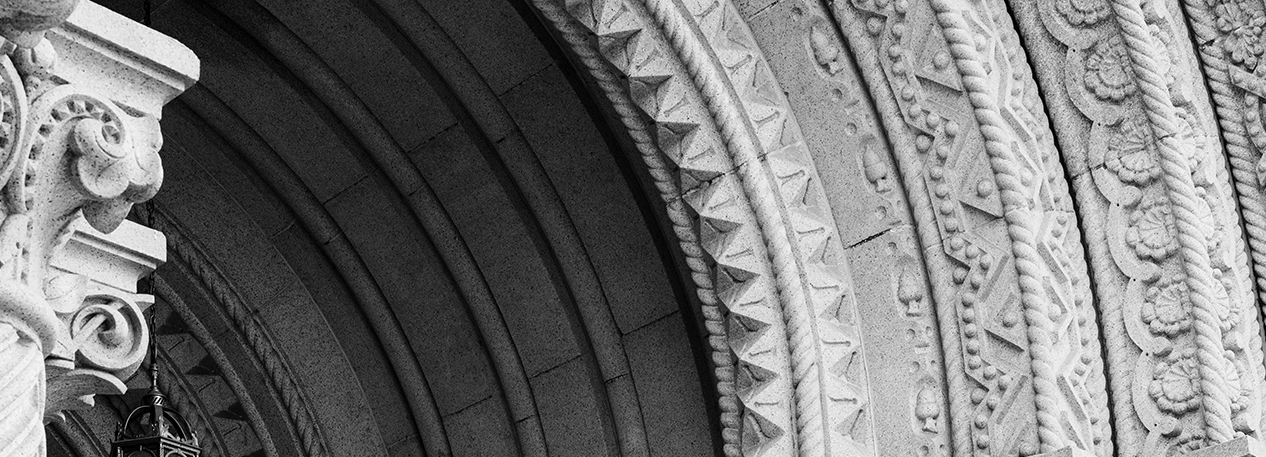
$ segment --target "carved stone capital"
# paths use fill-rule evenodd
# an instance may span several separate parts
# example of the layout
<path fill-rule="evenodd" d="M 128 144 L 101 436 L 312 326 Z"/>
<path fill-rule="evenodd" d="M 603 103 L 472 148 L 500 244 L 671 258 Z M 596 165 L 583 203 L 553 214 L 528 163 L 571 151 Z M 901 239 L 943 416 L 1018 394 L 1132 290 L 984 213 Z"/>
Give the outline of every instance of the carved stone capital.
<path fill-rule="evenodd" d="M 32 419 L 19 429 L 0 429 L 0 444 L 31 434 L 24 431 L 41 425 L 36 417 L 56 418 L 62 410 L 91 405 L 95 393 L 124 393 L 124 380 L 133 374 L 145 356 L 150 334 L 141 313 L 154 299 L 136 292 L 135 283 L 165 260 L 165 238 L 157 232 L 123 220 L 133 205 L 153 197 L 162 183 L 161 134 L 158 123 L 163 105 L 194 83 L 198 76 L 198 61 L 189 50 L 174 40 L 90 2 L 75 0 L 0 0 L 0 325 L 0 333 L 10 335 L 0 342 L 0 367 L 11 367 L 5 377 L 18 380 L 0 385 L 0 396 L 33 391 L 3 411 Z M 42 455 L 42 433 L 38 438 L 0 447 L 1 455 Z M 30 387 L 47 379 L 47 389 Z"/>
<path fill-rule="evenodd" d="M 166 238 L 159 232 L 126 220 L 111 233 L 105 234 L 93 228 L 84 219 L 74 223 L 72 236 L 51 263 L 44 292 L 59 321 L 57 343 L 46 359 L 48 387 L 45 421 L 60 419 L 62 411 L 92 407 L 95 394 L 123 394 L 126 390 L 125 382 L 139 367 L 146 354 L 150 332 L 141 312 L 154 302 L 151 295 L 137 293 L 136 282 L 165 261 Z"/>

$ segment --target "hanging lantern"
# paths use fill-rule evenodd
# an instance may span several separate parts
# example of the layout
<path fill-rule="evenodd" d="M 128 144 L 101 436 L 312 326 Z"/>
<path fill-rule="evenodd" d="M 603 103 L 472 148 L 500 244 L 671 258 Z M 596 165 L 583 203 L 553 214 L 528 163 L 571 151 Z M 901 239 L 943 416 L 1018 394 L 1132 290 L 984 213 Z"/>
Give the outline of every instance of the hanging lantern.
<path fill-rule="evenodd" d="M 178 412 L 166 406 L 166 399 L 155 383 L 145 397 L 146 404 L 134 409 L 120 428 L 113 444 L 112 457 L 198 457 L 200 453 L 196 436 Z"/>
<path fill-rule="evenodd" d="M 155 345 L 156 335 L 151 335 L 150 350 L 151 361 L 150 366 L 151 386 L 144 398 L 144 404 L 134 409 L 119 427 L 112 448 L 111 457 L 198 457 L 200 453 L 197 437 L 185 419 L 175 410 L 168 407 L 166 398 L 158 386 L 158 377 L 157 354 Z"/>

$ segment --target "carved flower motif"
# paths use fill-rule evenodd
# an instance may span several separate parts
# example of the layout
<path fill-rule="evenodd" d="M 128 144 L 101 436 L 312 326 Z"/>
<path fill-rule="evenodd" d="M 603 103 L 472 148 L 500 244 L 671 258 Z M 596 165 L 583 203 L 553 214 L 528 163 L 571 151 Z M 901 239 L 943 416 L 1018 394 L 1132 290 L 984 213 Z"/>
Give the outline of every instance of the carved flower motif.
<path fill-rule="evenodd" d="M 1126 233 L 1126 240 L 1139 256 L 1159 261 L 1171 255 L 1178 247 L 1174 236 L 1175 228 L 1175 222 L 1168 204 L 1162 201 L 1154 201 L 1130 213 L 1130 225 Z"/>
<path fill-rule="evenodd" d="M 1266 17 L 1262 13 L 1250 7 L 1246 8 L 1242 1 L 1232 0 L 1219 2 L 1213 9 L 1216 26 L 1220 32 L 1217 42 L 1230 57 L 1234 63 L 1243 65 L 1251 70 L 1255 67 L 1264 50 L 1261 40 L 1262 29 L 1266 22 Z"/>
<path fill-rule="evenodd" d="M 1225 355 L 1223 367 L 1223 375 L 1227 382 L 1231 405 L 1232 412 L 1241 412 L 1249 405 L 1251 389 L 1245 385 L 1241 370 L 1245 369 L 1240 361 L 1239 362 L 1229 350 Z"/>
<path fill-rule="evenodd" d="M 1190 146 L 1182 148 L 1183 155 L 1193 170 L 1201 168 L 1206 158 L 1210 156 L 1216 147 L 1210 145 L 1209 136 L 1205 134 L 1204 129 L 1200 126 L 1201 122 L 1197 117 L 1184 106 L 1176 111 L 1177 117 L 1178 136 L 1182 142 Z"/>
<path fill-rule="evenodd" d="M 1232 301 L 1229 291 L 1234 290 L 1232 282 L 1233 275 L 1227 275 L 1217 268 L 1212 270 L 1215 280 L 1211 289 L 1213 293 L 1212 299 L 1213 305 L 1213 311 L 1215 315 L 1219 320 L 1219 327 L 1224 332 L 1229 332 L 1236 324 L 1239 319 L 1239 309 Z"/>
<path fill-rule="evenodd" d="M 1160 175 L 1161 171 L 1159 165 L 1156 151 L 1147 130 L 1136 122 L 1128 122 L 1123 128 L 1121 133 L 1114 135 L 1105 160 L 1105 167 L 1115 173 L 1122 181 L 1139 186 L 1144 186 Z"/>
<path fill-rule="evenodd" d="M 1141 311 L 1142 319 L 1149 327 L 1152 332 L 1169 336 L 1174 336 L 1190 328 L 1192 321 L 1191 311 L 1192 306 L 1187 285 L 1181 278 L 1167 278 L 1148 287 L 1145 296 L 1145 302 Z"/>
<path fill-rule="evenodd" d="M 1084 85 L 1100 99 L 1117 102 L 1134 93 L 1136 89 L 1128 55 L 1120 38 L 1114 35 L 1111 39 L 1099 41 L 1091 50 L 1085 62 L 1085 72 L 1083 78 Z"/>
<path fill-rule="evenodd" d="M 1105 18 L 1110 11 L 1109 6 L 1104 0 L 1060 0 L 1055 3 L 1057 11 L 1067 19 L 1070 24 L 1076 26 L 1088 26 L 1096 24 Z"/>
<path fill-rule="evenodd" d="M 1152 372 L 1152 380 L 1149 385 L 1149 393 L 1160 409 L 1172 414 L 1179 415 L 1195 410 L 1200 404 L 1198 381 L 1198 365 L 1192 349 L 1186 349 L 1172 353 L 1164 360 L 1158 363 Z"/>

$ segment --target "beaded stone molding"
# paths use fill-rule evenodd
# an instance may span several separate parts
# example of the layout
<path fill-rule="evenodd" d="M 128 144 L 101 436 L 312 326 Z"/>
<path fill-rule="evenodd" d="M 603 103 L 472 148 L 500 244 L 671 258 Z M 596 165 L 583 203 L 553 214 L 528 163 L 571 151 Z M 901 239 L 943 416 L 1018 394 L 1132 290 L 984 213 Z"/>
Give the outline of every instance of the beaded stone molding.
<path fill-rule="evenodd" d="M 981 455 L 1262 455 L 1263 351 L 1260 303 L 1266 278 L 1266 220 L 1263 207 L 1266 78 L 1259 69 L 1266 9 L 1260 0 L 1058 0 L 1031 2 L 944 0 L 784 0 L 792 6 L 704 0 L 534 0 L 534 5 L 635 144 L 673 224 L 707 320 L 726 456 Z M 823 160 L 843 162 L 853 178 L 869 183 L 869 194 L 850 197 L 878 207 L 889 249 L 866 257 L 867 240 L 843 240 L 871 209 L 831 196 L 855 184 L 822 179 Z M 838 149 L 813 148 L 802 125 L 817 125 L 820 117 L 844 120 Z M 888 272 L 884 288 L 862 283 L 870 270 Z M 867 324 L 874 315 L 893 316 L 887 323 Z M 778 33 L 761 44 L 762 27 Z"/>

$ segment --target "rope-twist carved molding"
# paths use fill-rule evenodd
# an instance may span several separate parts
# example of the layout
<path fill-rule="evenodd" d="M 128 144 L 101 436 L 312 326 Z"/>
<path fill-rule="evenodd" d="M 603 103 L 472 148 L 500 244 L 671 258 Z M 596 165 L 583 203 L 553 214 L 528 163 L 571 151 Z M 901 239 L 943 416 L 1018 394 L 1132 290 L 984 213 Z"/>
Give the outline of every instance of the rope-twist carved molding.
<path fill-rule="evenodd" d="M 790 418 L 761 408 L 749 409 L 740 401 L 737 382 L 740 371 L 767 370 L 765 386 L 748 386 L 775 390 L 789 382 L 789 369 L 746 360 L 746 351 L 732 349 L 728 326 L 747 331 L 751 323 L 769 325 L 749 346 L 760 344 L 761 334 L 779 330 L 781 323 L 763 322 L 745 317 L 736 322 L 733 313 L 727 318 L 723 305 L 734 313 L 739 303 L 727 303 L 718 295 L 729 295 L 717 288 L 713 278 L 728 276 L 717 263 L 725 258 L 723 252 L 708 253 L 699 237 L 700 222 L 688 212 L 684 189 L 662 158 L 666 155 L 682 160 L 704 150 L 710 141 L 720 143 L 716 133 L 710 134 L 706 118 L 698 119 L 687 127 L 694 135 L 693 141 L 672 144 L 672 137 L 647 125 L 644 116 L 664 115 L 656 106 L 669 97 L 643 99 L 640 107 L 630 94 L 630 81 L 617 76 L 611 67 L 621 68 L 618 59 L 606 56 L 591 45 L 590 34 L 619 33 L 635 31 L 636 35 L 630 42 L 609 44 L 605 49 L 610 55 L 627 55 L 623 72 L 637 78 L 640 69 L 666 71 L 684 75 L 678 62 L 644 62 L 641 68 L 630 63 L 634 55 L 668 56 L 673 54 L 639 51 L 651 47 L 667 48 L 654 29 L 647 29 L 631 6 L 608 2 L 605 9 L 591 15 L 598 19 L 592 24 L 581 23 L 567 10 L 550 0 L 541 0 L 533 3 L 566 42 L 601 88 L 633 139 L 664 203 L 700 298 L 717 380 L 725 455 L 734 457 L 754 453 L 744 449 L 742 434 L 759 434 L 748 441 L 757 443 L 755 454 L 795 449 L 783 431 L 791 430 Z M 694 205 L 701 215 L 714 215 L 716 222 L 734 235 L 741 231 L 745 217 L 728 225 L 730 218 L 705 205 Z M 702 177 L 714 179 L 730 167 L 702 167 L 710 157 L 701 157 L 697 164 L 680 164 L 684 168 L 701 172 Z M 703 111 L 697 95 L 684 93 L 681 100 L 698 111 Z M 743 416 L 754 412 L 760 416 L 744 420 Z M 724 183 L 702 183 L 721 189 Z M 743 364 L 736 364 L 732 353 L 736 353 Z M 708 190 L 692 189 L 697 196 Z M 584 27 L 598 28 L 593 32 Z"/>
<path fill-rule="evenodd" d="M 944 251 L 955 269 L 932 284 L 938 297 L 949 387 L 953 391 L 956 379 L 966 378 L 969 396 L 950 394 L 957 455 L 1004 455 L 1018 450 L 1022 455 L 1072 446 L 1097 453 L 1111 453 L 1103 380 L 1096 324 L 1082 262 L 1062 168 L 1051 162 L 1057 158 L 1023 53 L 1000 4 L 972 3 L 970 27 L 959 5 L 948 2 L 860 2 L 835 6 L 844 28 L 853 30 L 855 54 L 877 63 L 871 77 L 890 86 L 899 111 L 885 116 L 890 140 L 910 138 L 915 150 L 900 163 L 907 181 L 926 181 L 934 202 L 930 211 L 938 239 L 923 242 Z M 1034 385 L 1014 382 L 1028 378 L 1028 370 L 1011 372 L 998 352 L 979 349 L 1000 340 L 1007 341 L 1032 365 Z M 966 207 L 1004 219 L 999 226 L 972 221 Z M 999 408 L 998 395 L 1012 395 L 1013 387 L 1034 392 L 1034 397 L 1009 399 L 1006 409 Z M 1007 316 L 1009 304 L 998 297 L 1019 297 L 1023 313 Z M 984 151 L 985 180 L 975 170 L 974 146 Z M 961 125 L 977 125 L 985 144 L 981 145 Z M 997 248 L 984 240 L 1009 239 L 1011 249 Z M 923 39 L 929 26 L 945 38 Z M 963 340 L 961 352 L 953 350 L 951 339 Z M 871 82 L 872 92 L 887 93 L 884 86 Z M 971 184 L 972 194 L 960 193 L 966 179 Z M 999 273 L 1015 271 L 1014 283 Z M 1004 234 L 991 233 L 994 227 L 1005 227 Z M 958 302 L 957 311 L 944 304 Z M 964 360 L 955 371 L 954 359 Z"/>
<path fill-rule="evenodd" d="M 297 382 L 293 370 L 280 350 L 240 296 L 234 291 L 225 277 L 207 258 L 205 253 L 185 235 L 184 231 L 164 212 L 156 208 L 147 208 L 139 214 L 155 228 L 166 233 L 169 249 L 175 260 L 187 265 L 225 313 L 243 337 L 281 403 L 306 455 L 313 456 L 325 456 L 330 454 L 324 436 L 307 395 Z M 163 296 L 174 297 L 176 292 L 160 280 L 156 285 Z M 246 397 L 246 392 L 237 392 L 239 397 Z"/>
<path fill-rule="evenodd" d="M 741 36 L 750 41 L 750 35 L 730 4 L 721 4 L 709 14 L 686 16 L 668 2 L 606 2 L 600 11 L 585 12 L 584 3 L 568 10 L 589 13 L 573 15 L 551 2 L 537 2 L 537 7 L 572 46 L 614 105 L 640 149 L 671 214 L 682 198 L 707 221 L 699 229 L 712 233 L 720 221 L 724 232 L 750 232 L 762 245 L 746 245 L 747 255 L 761 253 L 768 263 L 756 271 L 756 278 L 772 280 L 765 290 L 776 295 L 786 332 L 773 332 L 780 326 L 752 317 L 749 303 L 728 302 L 730 328 L 756 326 L 757 343 L 738 342 L 739 370 L 753 345 L 770 338 L 784 338 L 791 366 L 789 384 L 794 381 L 795 394 L 785 391 L 783 399 L 796 402 L 796 445 L 803 456 L 832 452 L 851 452 L 874 445 L 871 437 L 850 437 L 848 404 L 866 416 L 864 396 L 829 400 L 824 389 L 846 389 L 864 395 L 864 379 L 848 380 L 823 368 L 839 364 L 835 360 L 847 357 L 861 359 L 858 339 L 846 353 L 824 347 L 824 331 L 816 319 L 826 305 L 848 292 L 845 278 L 819 278 L 823 287 L 839 289 L 838 296 L 814 297 L 809 293 L 805 265 L 815 248 L 796 246 L 801 242 L 825 243 L 828 249 L 842 250 L 832 224 L 803 232 L 826 233 L 821 240 L 805 241 L 796 236 L 798 224 L 811 219 L 834 221 L 829 214 L 797 219 L 797 195 L 786 201 L 762 158 L 781 145 L 762 140 L 749 111 L 772 108 L 753 105 L 736 90 L 732 70 L 713 59 L 724 55 L 730 43 L 711 41 L 718 36 Z M 756 447 L 740 450 L 723 411 L 727 453 L 745 452 L 756 456 L 779 449 L 774 436 L 743 439 Z M 729 275 L 733 267 L 729 254 L 736 248 L 709 247 L 707 233 L 700 249 L 710 254 L 709 276 Z M 693 179 L 696 183 L 683 189 L 672 189 L 676 177 L 668 172 L 657 173 L 659 153 L 674 158 L 682 169 L 683 184 Z M 739 219 L 721 214 L 711 204 L 730 200 L 744 201 L 751 212 Z M 806 170 L 811 191 L 822 192 L 810 161 L 790 160 L 777 165 L 794 167 L 793 173 Z M 656 45 L 675 61 L 667 82 L 663 81 L 664 66 L 656 61 L 661 54 L 642 51 Z M 625 109 L 631 104 L 661 124 L 653 133 L 638 123 L 637 113 Z M 601 53 L 586 48 L 586 33 L 567 29 L 580 25 L 599 37 Z M 638 96 L 643 74 L 655 76 L 653 96 Z M 697 249 L 678 224 L 679 238 L 688 257 Z M 628 84 L 603 74 L 609 65 L 630 76 Z M 802 159 L 803 145 L 794 141 L 788 157 Z M 794 126 L 784 99 L 778 115 Z M 726 33 L 693 33 L 696 27 L 724 29 Z M 710 151 L 730 154 L 699 158 L 696 152 Z M 740 433 L 765 433 L 757 427 L 745 427 Z M 673 91 L 687 88 L 690 93 L 679 98 Z M 735 339 L 747 339 L 744 335 L 728 335 L 733 348 Z M 759 53 L 750 55 L 760 65 L 766 65 Z M 765 417 L 774 416 L 758 407 L 753 411 Z M 703 166 L 709 161 L 722 162 L 724 166 Z M 708 295 L 701 290 L 707 316 Z M 720 189 L 727 192 L 725 199 L 715 195 Z M 706 5 L 690 3 L 687 9 Z M 823 352 L 834 359 L 823 361 Z M 748 409 L 759 405 L 745 402 Z M 634 61 L 647 55 L 653 59 Z M 696 271 L 696 279 L 707 278 Z M 661 88 L 671 88 L 666 96 Z M 693 268 L 700 262 L 688 261 Z"/>
<path fill-rule="evenodd" d="M 1037 251 L 1034 225 L 1039 214 L 1034 213 L 1035 202 L 1031 200 L 1037 186 L 1033 174 L 1021 167 L 1010 146 L 1019 142 L 1010 131 L 992 96 L 986 72 L 976 48 L 977 44 L 966 22 L 956 9 L 953 0 L 932 0 L 932 6 L 962 77 L 962 83 L 967 93 L 984 138 L 985 147 L 999 190 L 1017 269 L 1025 318 L 1033 373 L 1039 437 L 1042 452 L 1054 452 L 1070 444 L 1059 415 L 1061 409 L 1056 356 L 1052 336 L 1056 331 L 1054 322 L 1050 318 L 1050 305 L 1043 289 L 1042 278 L 1049 275 Z"/>
<path fill-rule="evenodd" d="M 1077 176 L 1079 209 L 1085 227 L 1095 232 L 1087 240 L 1094 271 L 1112 380 L 1116 441 L 1122 456 L 1168 453 L 1175 446 L 1188 450 L 1227 441 L 1258 426 L 1261 396 L 1243 380 L 1258 378 L 1261 368 L 1261 339 L 1255 317 L 1243 311 L 1251 295 L 1247 264 L 1223 165 L 1204 135 L 1199 94 L 1190 94 L 1190 76 L 1183 73 L 1189 52 L 1182 26 L 1175 26 L 1161 3 L 1134 0 L 1077 2 L 1058 1 L 1018 7 L 1022 32 L 1045 53 L 1065 52 L 1065 61 L 1045 60 L 1037 66 L 1046 93 L 1055 93 L 1056 123 L 1066 164 L 1089 173 Z M 1249 172 L 1244 158 L 1252 130 L 1229 124 L 1225 116 L 1221 122 L 1237 187 Z M 1202 60 L 1215 57 L 1206 46 L 1215 36 L 1202 2 L 1187 2 Z M 1226 70 L 1206 64 L 1214 101 L 1229 102 Z M 1191 389 L 1181 392 L 1164 387 L 1190 382 Z M 1250 219 L 1246 223 L 1251 248 L 1256 228 Z M 1253 202 L 1243 212 L 1248 220 L 1261 203 Z"/>
<path fill-rule="evenodd" d="M 1240 216 L 1244 224 L 1254 274 L 1256 278 L 1259 305 L 1266 309 L 1266 195 L 1261 153 L 1266 147 L 1266 132 L 1261 121 L 1261 80 L 1244 70 L 1256 65 L 1263 51 L 1250 52 L 1261 44 L 1261 36 L 1247 36 L 1242 40 L 1232 39 L 1237 30 L 1217 27 L 1218 20 L 1244 22 L 1263 17 L 1265 5 L 1240 2 L 1232 4 L 1243 9 L 1228 9 L 1226 5 L 1215 11 L 1205 2 L 1190 0 L 1182 2 L 1187 20 L 1197 40 L 1204 44 L 1197 47 L 1205 78 L 1212 99 L 1239 203 Z M 1250 331 L 1252 358 L 1262 360 L 1262 338 L 1260 332 Z M 1257 403 L 1265 399 L 1260 389 L 1253 389 Z M 1254 428 L 1261 430 L 1261 420 Z M 1232 22 L 1236 26 L 1249 25 Z"/>
<path fill-rule="evenodd" d="M 1214 294 L 1213 274 L 1205 237 L 1205 224 L 1197 207 L 1199 198 L 1193 179 L 1189 152 L 1183 151 L 1169 88 L 1156 60 L 1156 54 L 1166 52 L 1154 46 L 1152 35 L 1138 0 L 1113 0 L 1112 5 L 1129 53 L 1152 135 L 1158 146 L 1164 181 L 1177 223 L 1177 237 L 1194 308 L 1197 354 L 1200 368 L 1203 414 L 1207 436 L 1215 443 L 1227 442 L 1234 437 L 1231 421 L 1231 406 L 1223 370 L 1224 363 L 1221 324 L 1216 307 L 1230 305 L 1215 303 L 1219 300 Z"/>

